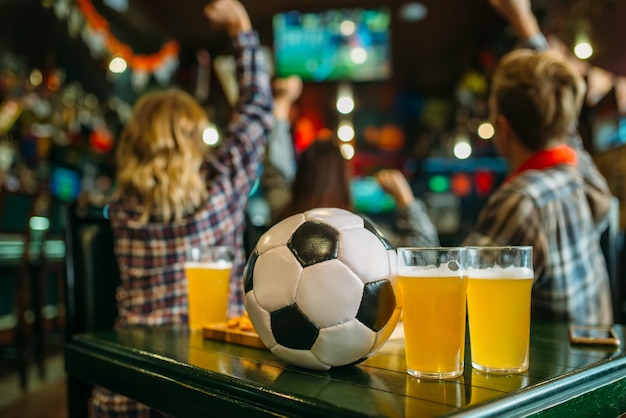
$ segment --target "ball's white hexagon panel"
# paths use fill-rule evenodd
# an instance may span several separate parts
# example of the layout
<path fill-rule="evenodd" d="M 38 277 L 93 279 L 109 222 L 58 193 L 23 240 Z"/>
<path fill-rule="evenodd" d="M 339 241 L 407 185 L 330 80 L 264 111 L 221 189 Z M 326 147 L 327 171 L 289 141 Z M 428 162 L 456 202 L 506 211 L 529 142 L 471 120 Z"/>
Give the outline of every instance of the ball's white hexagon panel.
<path fill-rule="evenodd" d="M 254 289 L 245 295 L 244 303 L 249 317 L 257 333 L 264 344 L 270 349 L 274 347 L 277 344 L 271 330 L 271 321 L 270 314 L 259 305 L 256 299 Z"/>
<path fill-rule="evenodd" d="M 368 230 L 363 228 L 356 228 L 343 231 L 340 234 L 339 258 L 365 283 L 391 277 L 391 272 L 389 256 L 388 252 L 378 238 Z"/>
<path fill-rule="evenodd" d="M 309 350 L 301 350 L 291 349 L 278 344 L 270 350 L 278 357 L 291 364 L 310 369 L 324 371 L 330 369 L 330 366 L 322 362 Z"/>
<path fill-rule="evenodd" d="M 354 318 L 357 312 L 361 301 L 363 290 L 363 284 L 359 278 L 341 262 L 335 259 L 316 264 L 308 267 L 303 270 L 296 294 L 296 303 L 303 313 L 316 325 L 321 328 L 342 323 Z"/>
<path fill-rule="evenodd" d="M 355 319 L 348 322 L 320 330 L 320 333 L 316 341 L 311 350 L 320 361 L 331 366 L 339 366 L 349 364 L 361 359 L 369 353 L 375 343 L 376 333 L 365 326 Z"/>
<path fill-rule="evenodd" d="M 259 254 L 262 254 L 268 250 L 280 246 L 284 246 L 290 238 L 293 233 L 305 220 L 305 219 L 303 214 L 296 214 L 279 222 L 272 227 L 261 236 L 258 241 L 255 248 Z"/>
<path fill-rule="evenodd" d="M 256 261 L 254 268 L 253 283 L 253 288 L 259 305 L 269 312 L 294 304 L 299 280 L 302 273 L 302 267 L 291 251 L 285 246 L 280 246 L 271 249 L 260 255 Z"/>

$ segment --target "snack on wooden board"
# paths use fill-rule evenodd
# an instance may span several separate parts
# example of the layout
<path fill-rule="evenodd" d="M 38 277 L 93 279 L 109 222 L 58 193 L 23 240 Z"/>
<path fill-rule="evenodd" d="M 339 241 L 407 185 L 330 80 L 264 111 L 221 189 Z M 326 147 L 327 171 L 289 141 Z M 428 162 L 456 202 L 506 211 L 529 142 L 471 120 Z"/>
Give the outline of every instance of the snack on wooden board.
<path fill-rule="evenodd" d="M 254 327 L 246 311 L 243 316 L 235 317 L 229 319 L 227 323 L 227 327 L 231 329 L 236 329 L 244 331 L 255 331 Z"/>

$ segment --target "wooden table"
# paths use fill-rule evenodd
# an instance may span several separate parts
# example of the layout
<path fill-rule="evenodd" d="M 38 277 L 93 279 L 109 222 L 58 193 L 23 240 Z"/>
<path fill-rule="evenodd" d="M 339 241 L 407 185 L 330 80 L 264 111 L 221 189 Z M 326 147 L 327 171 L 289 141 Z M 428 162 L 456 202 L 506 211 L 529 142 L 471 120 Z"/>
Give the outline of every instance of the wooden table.
<path fill-rule="evenodd" d="M 468 357 L 463 377 L 446 381 L 420 381 L 406 374 L 403 339 L 390 339 L 377 353 L 361 364 L 320 372 L 288 366 L 268 351 L 210 340 L 182 329 L 162 328 L 144 328 L 77 335 L 65 347 L 66 370 L 72 376 L 107 387 L 172 415 L 182 417 L 229 416 L 236 417 L 272 416 L 341 417 L 366 416 L 400 417 L 427 416 L 491 416 L 502 417 L 534 415 L 553 417 L 574 416 L 617 416 L 626 411 L 626 355 L 623 345 L 619 348 L 573 346 L 569 343 L 567 326 L 563 324 L 532 323 L 530 367 L 526 373 L 504 376 L 483 374 L 472 369 Z M 624 343 L 625 326 L 615 326 Z"/>

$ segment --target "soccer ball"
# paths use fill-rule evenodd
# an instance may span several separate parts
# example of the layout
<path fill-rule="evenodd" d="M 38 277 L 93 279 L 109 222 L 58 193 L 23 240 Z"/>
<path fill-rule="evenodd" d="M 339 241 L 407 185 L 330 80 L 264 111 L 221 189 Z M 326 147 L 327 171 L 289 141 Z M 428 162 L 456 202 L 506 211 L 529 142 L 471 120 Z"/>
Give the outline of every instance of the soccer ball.
<path fill-rule="evenodd" d="M 293 365 L 318 370 L 358 363 L 375 353 L 387 340 L 397 324 L 401 309 L 396 288 L 397 254 L 372 223 L 349 211 L 335 208 L 318 208 L 289 217 L 274 226 L 261 236 L 246 265 L 244 275 L 245 307 L 252 322 L 262 341 L 276 356 Z"/>

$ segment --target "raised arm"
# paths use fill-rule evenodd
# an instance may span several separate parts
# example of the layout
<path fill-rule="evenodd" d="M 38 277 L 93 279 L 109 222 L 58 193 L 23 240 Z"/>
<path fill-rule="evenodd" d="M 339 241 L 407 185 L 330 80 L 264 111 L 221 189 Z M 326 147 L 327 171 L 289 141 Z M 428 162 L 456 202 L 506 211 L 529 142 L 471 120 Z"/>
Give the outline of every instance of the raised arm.
<path fill-rule="evenodd" d="M 429 217 L 427 213 L 425 204 L 419 199 L 415 197 L 411 188 L 404 174 L 398 170 L 392 169 L 386 169 L 380 171 L 376 174 L 376 178 L 383 190 L 389 194 L 395 199 L 397 210 L 394 231 L 385 231 L 388 239 L 394 247 L 407 246 L 435 246 L 439 245 L 439 238 L 436 228 Z"/>
<path fill-rule="evenodd" d="M 295 158 L 291 130 L 290 115 L 294 102 L 300 97 L 302 90 L 302 82 L 300 78 L 295 76 L 284 78 L 278 78 L 273 81 L 274 99 L 274 109 L 275 123 L 269 138 L 266 164 L 272 165 L 285 177 L 288 182 L 292 181 L 295 174 Z"/>
<path fill-rule="evenodd" d="M 540 28 L 537 20 L 531 8 L 531 4 L 529 0 L 489 0 L 490 3 L 495 10 L 501 15 L 513 26 L 518 37 L 521 42 L 524 42 L 533 37 L 541 34 Z"/>
<path fill-rule="evenodd" d="M 258 34 L 252 28 L 249 16 L 242 4 L 236 0 L 215 0 L 208 4 L 204 10 L 206 17 L 213 26 L 224 30 L 231 36 L 236 62 L 237 79 L 239 88 L 239 98 L 233 119 L 229 126 L 221 147 L 215 151 L 213 162 L 217 170 L 230 177 L 234 188 L 244 200 L 258 177 L 268 135 L 274 121 L 272 110 L 273 104 L 267 67 L 260 49 Z"/>

